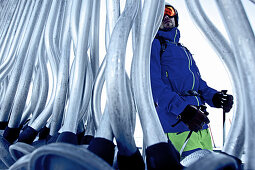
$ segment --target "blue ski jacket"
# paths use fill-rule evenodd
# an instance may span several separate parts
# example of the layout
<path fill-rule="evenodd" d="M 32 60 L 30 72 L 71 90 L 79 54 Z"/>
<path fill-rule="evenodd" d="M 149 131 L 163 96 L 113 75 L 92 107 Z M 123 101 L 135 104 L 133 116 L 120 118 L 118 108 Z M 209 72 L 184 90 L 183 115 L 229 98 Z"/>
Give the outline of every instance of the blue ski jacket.
<path fill-rule="evenodd" d="M 188 104 L 197 106 L 204 105 L 206 101 L 210 106 L 214 107 L 212 100 L 213 95 L 217 92 L 215 89 L 209 87 L 206 82 L 202 79 L 200 75 L 199 70 L 191 54 L 188 49 L 179 43 L 180 34 L 179 30 L 175 27 L 169 31 L 165 31 L 159 30 L 157 36 L 163 37 L 166 41 L 166 47 L 164 52 L 160 55 L 161 45 L 159 39 L 155 38 L 152 44 L 151 53 L 150 69 L 151 83 L 152 93 L 155 105 L 160 121 L 165 133 L 173 133 L 180 132 L 189 131 L 188 127 L 182 122 L 181 122 L 174 127 L 170 126 L 174 124 L 178 121 L 177 117 L 184 109 Z M 201 95 L 191 95 L 187 92 L 191 90 L 200 94 Z M 209 127 L 204 125 L 203 130 Z"/>

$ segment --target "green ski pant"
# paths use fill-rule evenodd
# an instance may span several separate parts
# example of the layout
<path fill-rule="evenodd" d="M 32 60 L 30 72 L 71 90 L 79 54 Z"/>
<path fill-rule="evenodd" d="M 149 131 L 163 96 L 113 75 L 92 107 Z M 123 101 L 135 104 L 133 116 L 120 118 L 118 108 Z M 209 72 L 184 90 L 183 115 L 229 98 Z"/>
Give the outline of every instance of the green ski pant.
<path fill-rule="evenodd" d="M 210 133 L 208 129 L 205 129 L 197 132 L 193 132 L 184 150 L 184 152 L 193 150 L 202 149 L 213 150 L 212 144 L 211 137 Z M 169 139 L 178 151 L 180 152 L 181 149 L 188 135 L 189 131 L 184 131 L 186 132 L 178 133 L 167 133 L 167 135 Z"/>

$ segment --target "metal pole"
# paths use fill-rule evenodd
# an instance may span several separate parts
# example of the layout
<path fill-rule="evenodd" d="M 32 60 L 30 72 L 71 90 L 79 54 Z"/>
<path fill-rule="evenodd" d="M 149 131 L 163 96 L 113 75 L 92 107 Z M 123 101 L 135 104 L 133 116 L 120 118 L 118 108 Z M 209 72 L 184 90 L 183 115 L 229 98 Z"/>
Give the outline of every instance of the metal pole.
<path fill-rule="evenodd" d="M 254 109 L 255 102 L 254 97 L 255 89 L 254 85 L 255 79 L 254 71 L 255 65 L 255 57 L 254 59 L 255 51 L 254 47 L 255 45 L 255 38 L 254 33 L 252 29 L 241 1 L 239 0 L 231 1 L 233 0 L 215 0 L 222 15 L 230 40 L 232 43 L 235 54 L 235 59 L 238 63 L 237 67 L 239 72 L 241 88 L 244 97 L 241 102 L 242 102 L 244 106 L 245 120 L 245 134 L 244 132 L 245 142 L 244 148 L 246 164 L 245 165 L 245 169 L 255 169 L 254 158 L 255 148 L 255 144 L 253 138 L 254 132 L 255 134 L 254 125 L 255 120 Z M 235 24 L 235 21 L 240 21 L 241 27 Z M 235 13 L 230 12 L 233 9 L 235 9 Z"/>

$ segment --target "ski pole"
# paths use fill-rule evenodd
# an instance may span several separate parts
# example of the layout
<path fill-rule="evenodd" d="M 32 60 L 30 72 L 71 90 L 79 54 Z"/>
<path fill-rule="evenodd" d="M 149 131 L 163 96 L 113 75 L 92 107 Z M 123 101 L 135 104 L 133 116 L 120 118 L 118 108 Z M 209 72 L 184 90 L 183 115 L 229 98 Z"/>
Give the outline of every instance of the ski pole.
<path fill-rule="evenodd" d="M 186 139 L 185 140 L 185 141 L 180 151 L 180 156 L 181 156 L 190 138 L 193 131 L 190 131 Z"/>
<path fill-rule="evenodd" d="M 223 113 L 223 146 L 225 142 L 225 134 L 226 136 L 225 131 L 225 124 L 226 116 L 226 112 L 223 106 L 222 105 Z M 223 90 L 221 91 L 223 95 L 226 95 L 227 94 L 227 90 Z"/>

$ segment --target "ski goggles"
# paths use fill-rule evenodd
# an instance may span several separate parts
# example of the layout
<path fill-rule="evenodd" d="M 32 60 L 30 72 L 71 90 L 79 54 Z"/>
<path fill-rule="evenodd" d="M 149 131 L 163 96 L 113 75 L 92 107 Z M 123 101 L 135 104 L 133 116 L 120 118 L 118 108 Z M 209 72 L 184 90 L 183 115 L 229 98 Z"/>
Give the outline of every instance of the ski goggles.
<path fill-rule="evenodd" d="M 164 15 L 167 15 L 171 17 L 175 16 L 177 13 L 175 9 L 171 6 L 166 6 L 165 8 Z"/>

